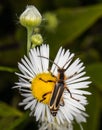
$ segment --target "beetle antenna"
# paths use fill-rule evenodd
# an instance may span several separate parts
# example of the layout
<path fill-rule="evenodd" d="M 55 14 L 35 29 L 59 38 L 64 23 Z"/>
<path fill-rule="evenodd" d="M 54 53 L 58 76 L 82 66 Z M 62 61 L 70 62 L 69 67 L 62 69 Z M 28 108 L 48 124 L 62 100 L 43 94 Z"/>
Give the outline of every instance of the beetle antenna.
<path fill-rule="evenodd" d="M 69 61 L 70 63 L 70 60 L 66 62 L 62 68 L 64 68 Z M 67 70 L 69 66 L 67 66 L 64 70 L 66 71 Z"/>
<path fill-rule="evenodd" d="M 64 65 L 62 68 L 64 68 L 68 62 L 70 62 L 72 59 L 72 57 L 69 59 L 68 60 Z M 69 66 L 67 66 L 65 70 L 66 71 L 67 70 Z"/>
<path fill-rule="evenodd" d="M 47 59 L 52 63 L 55 64 L 60 70 L 60 67 L 52 60 L 46 57 L 42 56 L 37 56 L 39 57 Z"/>

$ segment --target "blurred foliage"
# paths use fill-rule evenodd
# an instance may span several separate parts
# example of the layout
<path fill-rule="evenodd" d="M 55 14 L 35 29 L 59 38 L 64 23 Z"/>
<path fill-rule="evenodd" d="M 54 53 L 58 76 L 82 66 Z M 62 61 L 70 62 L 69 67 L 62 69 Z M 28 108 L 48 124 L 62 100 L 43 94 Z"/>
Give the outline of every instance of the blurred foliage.
<path fill-rule="evenodd" d="M 88 90 L 92 92 L 92 96 L 88 96 L 89 103 L 87 107 L 87 113 L 91 116 L 89 116 L 86 124 L 83 124 L 85 130 L 102 130 L 102 101 L 101 103 L 102 97 L 102 0 L 76 0 L 78 1 L 70 0 L 54 0 L 50 1 L 46 0 L 31 0 L 27 1 L 27 0 L 22 1 L 20 0 L 17 1 L 11 0 L 6 1 L 6 0 L 0 2 L 0 130 L 18 130 L 16 129 L 23 130 L 37 130 L 37 124 L 34 118 L 28 117 L 28 113 L 22 112 L 21 108 L 18 108 L 18 103 L 21 97 L 15 91 L 11 89 L 14 84 L 17 80 L 17 77 L 13 74 L 17 68 L 17 63 L 26 52 L 26 31 L 19 23 L 18 19 L 21 12 L 25 9 L 26 5 L 31 5 L 31 4 L 35 5 L 44 16 L 47 12 L 55 14 L 58 21 L 58 24 L 56 28 L 47 30 L 45 21 L 43 20 L 41 27 L 41 32 L 44 39 L 44 43 L 50 44 L 51 48 L 52 58 L 54 57 L 56 53 L 59 46 L 64 46 L 62 47 L 69 48 L 72 52 L 76 53 L 76 56 L 81 58 L 81 60 L 85 63 L 87 74 L 91 77 L 90 79 L 92 82 L 91 86 Z M 79 126 L 75 124 L 75 130 L 80 130 Z"/>

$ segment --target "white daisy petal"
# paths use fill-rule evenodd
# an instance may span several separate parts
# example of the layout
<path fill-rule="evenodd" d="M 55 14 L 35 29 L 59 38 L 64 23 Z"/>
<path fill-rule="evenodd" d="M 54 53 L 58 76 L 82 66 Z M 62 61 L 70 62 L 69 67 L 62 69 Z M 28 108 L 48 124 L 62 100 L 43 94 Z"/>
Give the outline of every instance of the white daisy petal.
<path fill-rule="evenodd" d="M 26 98 L 22 101 L 24 102 L 28 102 L 34 99 L 32 96 Z"/>
<path fill-rule="evenodd" d="M 32 63 L 35 70 L 36 75 L 37 74 L 42 72 L 42 69 L 41 62 L 38 57 L 40 54 L 39 55 L 39 50 L 38 49 L 36 50 L 34 49 L 36 48 L 32 49 L 29 55 L 30 57 L 30 59 Z"/>
<path fill-rule="evenodd" d="M 36 106 L 35 113 L 34 111 L 34 116 L 36 116 L 36 121 L 40 120 L 39 119 L 39 110 L 41 105 L 40 104 L 39 102 Z"/>
<path fill-rule="evenodd" d="M 14 73 L 20 77 L 24 78 L 25 79 L 29 79 L 27 80 L 31 81 L 32 77 L 25 75 L 17 73 Z"/>
<path fill-rule="evenodd" d="M 36 120 L 38 121 L 41 117 L 41 116 L 43 109 L 43 104 L 39 103 L 39 107 L 37 108 L 37 112 L 38 111 Z"/>
<path fill-rule="evenodd" d="M 77 116 L 77 112 L 79 114 L 81 114 L 81 111 L 77 108 L 73 106 L 68 104 L 68 106 L 70 110 L 71 113 L 75 116 Z"/>
<path fill-rule="evenodd" d="M 59 120 L 58 116 L 56 116 L 56 121 L 57 119 L 58 124 L 60 124 L 60 118 Z"/>
<path fill-rule="evenodd" d="M 19 77 L 19 82 L 24 83 L 25 83 L 29 84 L 29 80 L 27 81 L 26 79 Z"/>
<path fill-rule="evenodd" d="M 22 63 L 25 64 L 26 61 L 26 64 L 28 64 L 28 65 L 27 69 L 28 67 L 30 71 L 33 75 L 36 75 L 35 71 L 32 64 L 29 59 L 25 56 L 24 57 L 25 61 L 22 59 Z M 29 52 L 29 54 L 30 54 L 30 53 Z M 26 65 L 26 66 L 27 66 L 27 65 Z"/>
<path fill-rule="evenodd" d="M 29 58 L 31 63 L 35 74 L 37 75 L 39 72 L 39 70 L 38 70 L 35 58 L 36 56 L 34 50 L 36 49 L 32 49 L 31 51 L 30 49 Z"/>
<path fill-rule="evenodd" d="M 21 83 L 17 82 L 19 83 L 15 83 L 16 85 L 21 86 L 26 88 L 30 88 L 31 86 L 31 84 L 25 83 Z"/>
<path fill-rule="evenodd" d="M 72 81 L 67 82 L 70 84 L 75 83 L 89 79 L 91 77 L 81 77 L 83 78 L 76 79 Z"/>
<path fill-rule="evenodd" d="M 26 110 L 32 106 L 34 101 L 34 100 L 30 101 L 24 108 Z"/>
<path fill-rule="evenodd" d="M 42 58 L 41 56 L 40 60 L 42 61 L 42 67 L 44 72 L 46 72 L 49 68 L 48 69 L 49 65 L 49 60 L 48 60 L 49 58 L 49 46 L 47 45 L 43 45 L 41 49 L 40 47 L 40 50 L 41 54 L 40 55 L 45 57 L 48 58 L 48 59 Z M 46 51 L 45 52 L 45 50 L 46 50 Z"/>
<path fill-rule="evenodd" d="M 16 85 L 11 88 L 13 89 L 21 87 L 17 85 L 16 87 Z"/>
<path fill-rule="evenodd" d="M 65 111 L 64 107 L 61 107 L 60 109 L 64 116 L 66 120 L 70 123 L 72 122 L 70 121 L 68 116 L 66 114 L 66 109 Z"/>
<path fill-rule="evenodd" d="M 83 73 L 76 74 L 72 77 L 70 78 L 66 77 L 68 78 L 66 81 L 67 84 L 67 80 L 69 82 L 79 78 L 84 75 L 85 75 L 86 72 L 81 72 Z"/>
<path fill-rule="evenodd" d="M 75 90 L 70 92 L 72 92 L 72 93 L 77 94 L 84 95 L 82 94 L 88 95 L 92 94 L 91 93 L 87 91 L 81 90 Z"/>
<path fill-rule="evenodd" d="M 59 118 L 59 122 L 60 120 L 59 125 L 60 123 L 64 124 L 63 116 L 62 112 L 58 111 L 57 118 Z"/>
<path fill-rule="evenodd" d="M 83 111 L 85 111 L 85 107 L 77 101 L 76 101 L 72 99 L 70 99 L 69 104 L 70 104 Z"/>
<path fill-rule="evenodd" d="M 66 71 L 67 74 L 71 74 L 67 76 L 69 76 L 73 75 L 76 71 L 77 73 L 77 67 L 75 67 L 79 64 L 80 60 L 78 59 L 76 59 L 69 67 Z"/>
<path fill-rule="evenodd" d="M 28 69 L 23 65 L 19 63 L 18 62 L 18 66 L 20 70 L 24 70 L 22 72 L 26 74 L 24 75 L 27 75 L 33 78 L 35 76 L 31 73 L 30 73 Z"/>
<path fill-rule="evenodd" d="M 21 59 L 21 63 L 22 61 L 23 65 L 25 65 L 25 66 L 29 72 L 30 73 L 33 75 L 35 75 L 35 74 L 32 70 L 34 69 L 30 66 L 32 66 L 30 62 L 25 55 L 24 57 L 27 61 L 27 62 L 23 59 Z"/>
<path fill-rule="evenodd" d="M 23 93 L 23 92 L 27 93 L 31 93 L 31 89 L 30 91 L 29 89 L 25 87 L 25 88 L 20 86 L 19 89 L 19 91 Z"/>
<path fill-rule="evenodd" d="M 42 105 L 43 109 L 42 116 L 41 120 L 44 121 L 45 116 L 45 112 L 46 106 L 44 105 Z"/>
<path fill-rule="evenodd" d="M 38 56 L 40 56 L 40 51 L 38 47 L 37 46 L 36 51 L 34 58 L 35 62 L 33 63 L 37 65 L 36 66 L 39 71 L 40 72 L 44 71 L 42 69 L 42 65 L 41 61 Z M 32 56 L 33 54 L 33 49 L 32 51 Z"/>
<path fill-rule="evenodd" d="M 52 121 L 50 111 L 48 107 L 49 106 L 46 106 L 46 110 L 48 121 L 49 122 L 51 122 Z"/>
<path fill-rule="evenodd" d="M 80 68 L 77 73 L 83 72 L 82 71 L 86 68 L 84 66 Z"/>
<path fill-rule="evenodd" d="M 84 118 L 88 116 L 86 113 L 82 112 L 83 113 L 78 116 L 76 116 L 76 120 L 78 123 L 82 122 L 86 122 L 86 118 Z"/>
<path fill-rule="evenodd" d="M 37 103 L 37 100 L 35 99 L 30 109 L 32 110 L 30 111 L 33 111 Z"/>
<path fill-rule="evenodd" d="M 23 102 L 20 102 L 18 105 L 20 106 L 25 105 L 27 104 Z"/>
<path fill-rule="evenodd" d="M 29 97 L 33 95 L 30 93 L 25 94 L 27 93 L 22 93 L 20 94 L 24 97 Z"/>
<path fill-rule="evenodd" d="M 82 88 L 87 88 L 88 86 L 91 82 L 89 81 L 84 81 L 86 82 L 81 82 L 77 83 L 67 84 L 69 89 L 73 89 L 71 88 L 75 89 Z"/>
<path fill-rule="evenodd" d="M 61 46 L 58 52 L 54 61 L 55 64 L 56 63 L 57 64 L 59 60 L 62 49 L 62 48 Z M 57 73 L 57 66 L 54 64 L 53 64 L 51 68 L 51 72 L 56 75 Z"/>

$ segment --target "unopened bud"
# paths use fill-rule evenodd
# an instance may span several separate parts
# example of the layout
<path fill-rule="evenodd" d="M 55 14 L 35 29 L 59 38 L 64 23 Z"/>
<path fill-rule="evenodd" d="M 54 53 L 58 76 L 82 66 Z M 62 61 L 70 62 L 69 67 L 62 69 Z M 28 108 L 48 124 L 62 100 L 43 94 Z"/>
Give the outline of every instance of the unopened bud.
<path fill-rule="evenodd" d="M 46 21 L 46 26 L 45 27 L 48 31 L 52 31 L 55 30 L 58 25 L 58 20 L 55 14 L 53 13 L 47 12 L 49 13 L 45 13 L 44 18 L 47 22 Z"/>
<path fill-rule="evenodd" d="M 29 7 L 28 5 L 24 12 L 20 15 L 20 21 L 21 25 L 25 26 L 26 27 L 35 27 L 39 25 L 40 25 L 40 24 L 42 20 L 42 16 L 41 15 L 35 6 L 30 5 Z"/>
<path fill-rule="evenodd" d="M 41 45 L 43 43 L 43 39 L 41 35 L 42 34 L 34 34 L 34 36 L 33 34 L 31 38 L 32 46 L 33 47 L 35 47 L 37 45 Z"/>

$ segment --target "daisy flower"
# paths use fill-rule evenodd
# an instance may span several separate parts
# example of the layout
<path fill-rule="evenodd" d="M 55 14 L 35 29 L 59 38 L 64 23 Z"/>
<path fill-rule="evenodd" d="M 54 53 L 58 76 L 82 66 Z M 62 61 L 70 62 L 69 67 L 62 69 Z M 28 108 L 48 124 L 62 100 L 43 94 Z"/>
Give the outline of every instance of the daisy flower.
<path fill-rule="evenodd" d="M 50 60 L 49 55 L 49 45 L 47 45 L 43 44 L 42 46 L 35 48 L 31 49 L 27 58 L 25 55 L 24 58 L 21 59 L 21 63 L 18 63 L 19 71 L 20 69 L 21 73 L 15 73 L 19 76 L 19 80 L 14 88 L 19 88 L 19 90 L 21 94 L 24 98 L 20 105 L 24 105 L 24 110 L 30 109 L 31 111 L 30 115 L 32 115 L 36 117 L 36 121 L 39 121 L 41 125 L 39 126 L 39 130 L 62 130 L 62 129 L 66 130 L 70 130 L 74 129 L 72 124 L 75 119 L 77 123 L 86 122 L 86 117 L 88 116 L 85 112 L 85 105 L 87 105 L 87 99 L 84 95 L 90 95 L 90 92 L 84 90 L 82 89 L 90 87 L 88 86 L 91 82 L 86 80 L 90 78 L 85 76 L 84 76 L 86 72 L 84 70 L 85 66 L 84 68 L 83 64 L 78 57 L 74 62 L 73 59 L 74 55 L 73 53 L 71 54 L 69 50 L 65 50 L 61 46 L 53 62 Z M 52 62 L 52 66 L 49 66 L 50 62 Z M 60 70 L 64 70 L 61 73 Z"/>

